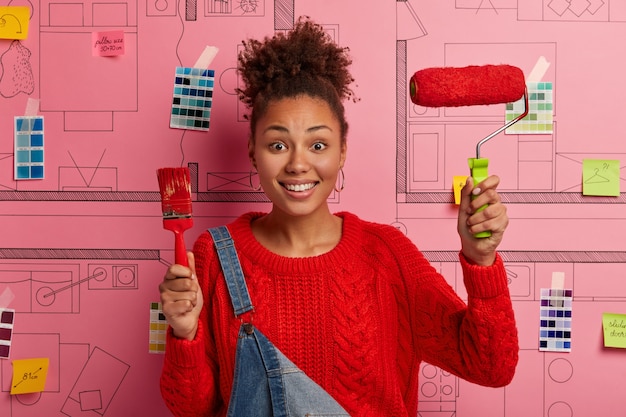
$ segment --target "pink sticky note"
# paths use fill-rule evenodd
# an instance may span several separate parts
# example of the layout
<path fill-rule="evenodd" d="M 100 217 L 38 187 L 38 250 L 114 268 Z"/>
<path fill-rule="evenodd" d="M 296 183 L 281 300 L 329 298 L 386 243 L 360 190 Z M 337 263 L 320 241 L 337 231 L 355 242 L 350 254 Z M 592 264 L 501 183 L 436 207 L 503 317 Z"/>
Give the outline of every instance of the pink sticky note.
<path fill-rule="evenodd" d="M 123 55 L 125 51 L 124 44 L 124 30 L 118 30 L 114 31 L 92 32 L 92 56 L 114 56 Z"/>

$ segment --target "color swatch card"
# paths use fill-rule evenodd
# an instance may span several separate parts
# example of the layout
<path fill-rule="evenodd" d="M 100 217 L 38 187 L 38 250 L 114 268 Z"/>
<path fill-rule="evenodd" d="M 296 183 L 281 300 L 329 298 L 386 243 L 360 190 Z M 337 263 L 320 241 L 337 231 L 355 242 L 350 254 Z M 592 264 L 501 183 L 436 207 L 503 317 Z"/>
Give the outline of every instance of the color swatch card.
<path fill-rule="evenodd" d="M 505 134 L 553 134 L 553 84 L 550 82 L 527 82 L 528 98 L 528 114 L 521 120 L 506 129 Z M 523 98 L 513 103 L 507 103 L 505 115 L 506 123 L 512 120 L 524 113 L 524 100 Z"/>
<path fill-rule="evenodd" d="M 176 67 L 175 80 L 170 120 L 170 128 L 176 128 L 205 131 L 209 131 L 209 125 L 212 103 L 214 83 L 214 71 L 200 68 L 182 67 Z"/>
<path fill-rule="evenodd" d="M 43 116 L 16 116 L 14 119 L 14 132 L 15 146 L 14 151 L 15 155 L 14 162 L 14 180 L 44 179 L 44 121 Z"/>
<path fill-rule="evenodd" d="M 548 289 L 542 288 L 540 302 L 540 325 L 539 348 L 540 351 L 571 352 L 572 309 L 573 289 Z"/>
<path fill-rule="evenodd" d="M 15 315 L 15 309 L 0 308 L 0 358 L 9 358 L 12 338 Z"/>
<path fill-rule="evenodd" d="M 168 326 L 165 317 L 162 312 L 161 303 L 156 302 L 152 302 L 150 306 L 149 341 L 149 353 L 165 353 L 166 334 Z"/>

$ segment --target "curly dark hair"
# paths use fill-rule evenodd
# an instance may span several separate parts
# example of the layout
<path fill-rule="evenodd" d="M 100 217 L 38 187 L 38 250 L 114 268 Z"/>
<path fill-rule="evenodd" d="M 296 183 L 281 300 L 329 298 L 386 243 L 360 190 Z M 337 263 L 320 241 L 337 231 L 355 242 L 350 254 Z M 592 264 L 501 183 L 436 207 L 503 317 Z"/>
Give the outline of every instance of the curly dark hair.
<path fill-rule="evenodd" d="M 354 81 L 348 69 L 352 62 L 348 47 L 339 47 L 323 29 L 321 25 L 315 23 L 307 17 L 301 17 L 297 21 L 293 29 L 286 33 L 280 32 L 271 37 L 265 37 L 262 41 L 253 39 L 243 41 L 244 50 L 238 55 L 238 69 L 245 87 L 236 89 L 239 98 L 251 111 L 251 115 L 245 117 L 250 121 L 251 134 L 253 139 L 257 120 L 264 115 L 270 102 L 286 98 L 292 98 L 303 95 L 321 99 L 327 102 L 340 123 L 342 141 L 346 138 L 348 125 L 346 121 L 343 103 L 344 99 L 354 99 L 354 94 L 349 85 Z"/>

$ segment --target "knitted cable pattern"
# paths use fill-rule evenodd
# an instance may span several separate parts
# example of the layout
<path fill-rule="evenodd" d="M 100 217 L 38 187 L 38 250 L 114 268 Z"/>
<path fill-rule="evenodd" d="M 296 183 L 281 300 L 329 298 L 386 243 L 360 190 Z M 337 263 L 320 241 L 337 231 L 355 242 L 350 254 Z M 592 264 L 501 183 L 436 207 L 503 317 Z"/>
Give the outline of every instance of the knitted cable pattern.
<path fill-rule="evenodd" d="M 338 213 L 343 219 L 343 234 L 338 246 L 326 254 L 309 258 L 285 258 L 269 252 L 254 239 L 249 224 L 262 213 L 248 213 L 229 225 L 244 270 L 255 309 L 253 324 L 301 369 L 337 400 L 353 416 L 396 417 L 417 415 L 420 365 L 425 361 L 470 381 L 489 386 L 504 386 L 512 380 L 518 357 L 518 339 L 504 268 L 500 257 L 492 267 L 471 266 L 462 256 L 460 260 L 469 299 L 466 305 L 409 240 L 395 228 L 362 221 L 350 213 Z M 178 416 L 222 416 L 226 413 L 233 381 L 234 351 L 240 320 L 233 316 L 232 307 L 209 234 L 204 232 L 194 247 L 199 282 L 206 297 L 197 339 L 188 343 L 169 336 L 161 379 L 162 395 L 168 407 Z"/>

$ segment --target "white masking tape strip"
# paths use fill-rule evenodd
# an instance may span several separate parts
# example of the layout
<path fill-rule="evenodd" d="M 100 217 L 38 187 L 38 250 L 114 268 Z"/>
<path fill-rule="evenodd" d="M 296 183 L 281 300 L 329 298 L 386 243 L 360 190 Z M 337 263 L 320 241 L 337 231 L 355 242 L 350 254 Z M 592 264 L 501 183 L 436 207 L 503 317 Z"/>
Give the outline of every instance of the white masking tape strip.
<path fill-rule="evenodd" d="M 551 288 L 554 289 L 564 289 L 565 279 L 565 273 L 563 272 L 553 272 L 552 275 L 552 279 Z"/>
<path fill-rule="evenodd" d="M 207 69 L 210 65 L 217 54 L 219 50 L 216 46 L 206 46 L 204 50 L 197 60 L 193 67 L 196 68 Z"/>
<path fill-rule="evenodd" d="M 550 64 L 543 55 L 537 61 L 534 67 L 526 79 L 527 82 L 538 82 L 542 80 L 545 74 L 550 66 Z"/>
<path fill-rule="evenodd" d="M 27 101 L 26 110 L 25 108 L 24 116 L 35 116 L 38 114 L 39 108 L 39 101 L 38 99 L 34 99 L 29 97 Z"/>
<path fill-rule="evenodd" d="M 8 308 L 12 301 L 14 300 L 15 296 L 14 294 L 8 286 L 2 293 L 0 296 L 0 308 Z"/>
<path fill-rule="evenodd" d="M 564 288 L 565 275 L 564 272 L 553 272 L 552 277 L 551 290 L 563 290 Z M 552 298 L 550 301 L 550 305 L 554 307 L 563 307 L 563 298 Z M 561 294 L 564 292 L 560 291 L 556 294 Z"/>

